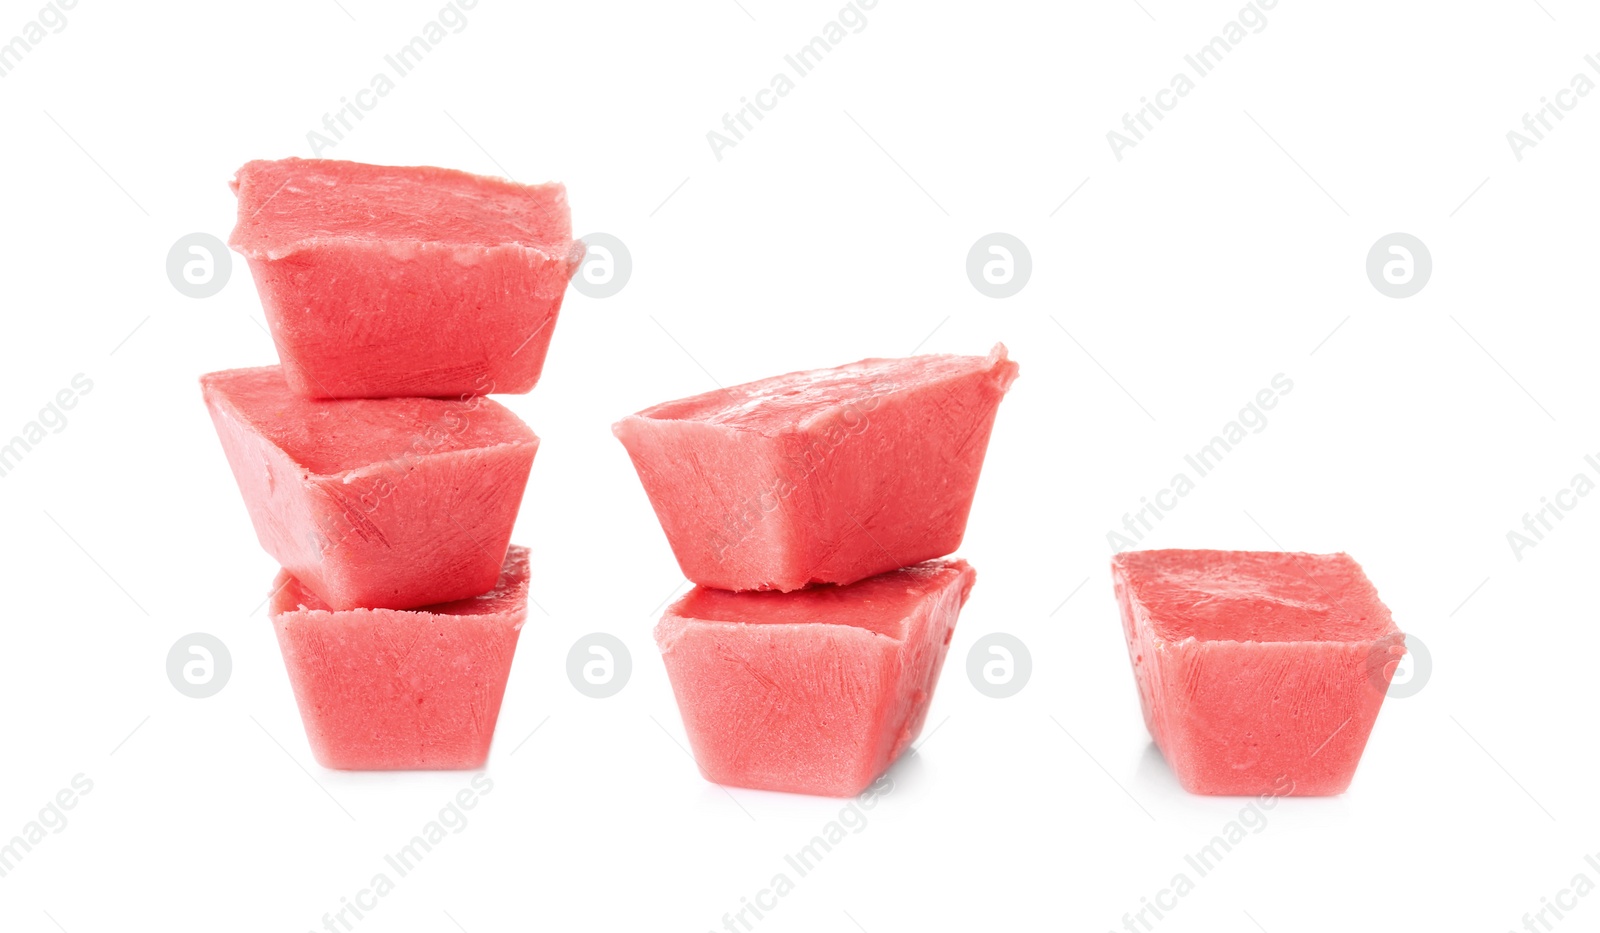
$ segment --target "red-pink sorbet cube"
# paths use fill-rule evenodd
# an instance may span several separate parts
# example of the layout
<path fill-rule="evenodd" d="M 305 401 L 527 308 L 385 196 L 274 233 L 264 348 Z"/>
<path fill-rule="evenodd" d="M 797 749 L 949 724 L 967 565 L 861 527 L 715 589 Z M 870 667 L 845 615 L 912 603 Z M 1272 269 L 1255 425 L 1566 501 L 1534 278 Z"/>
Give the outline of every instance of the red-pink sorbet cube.
<path fill-rule="evenodd" d="M 238 197 L 238 220 L 229 244 L 248 259 L 289 386 L 298 394 L 314 397 L 454 396 L 528 392 L 538 381 L 568 281 L 582 257 L 582 242 L 572 240 L 566 193 L 562 184 L 527 185 L 440 168 L 376 166 L 352 162 L 292 159 L 247 162 L 231 183 Z"/>
<path fill-rule="evenodd" d="M 493 587 L 498 579 L 539 440 L 510 410 L 487 398 L 437 399 L 312 400 L 289 391 L 278 366 L 211 373 L 201 378 L 204 397 L 263 549 L 333 609 L 409 608 L 474 596 Z"/>
<path fill-rule="evenodd" d="M 696 584 L 730 590 L 795 590 L 815 582 L 844 584 L 956 551 L 962 540 L 997 409 L 1018 371 L 1001 344 L 988 357 L 943 355 L 867 360 L 835 368 L 793 373 L 655 406 L 621 420 L 613 428 L 629 454 L 684 574 Z"/>
<path fill-rule="evenodd" d="M 1404 648 L 1404 637 L 1358 564 L 1346 554 L 1185 550 L 1155 550 L 1120 553 L 1112 562 L 1114 583 L 1147 728 L 1184 788 L 1192 793 L 1219 795 L 1334 795 L 1348 788 Z"/>
<path fill-rule="evenodd" d="M 333 610 L 285 571 L 275 580 L 270 614 L 308 738 L 317 761 L 327 768 L 350 770 L 471 769 L 481 767 L 487 759 L 520 630 L 525 622 L 529 583 L 528 551 L 512 546 L 495 587 L 476 597 L 414 610 L 365 609 Z"/>
<path fill-rule="evenodd" d="M 928 562 L 844 586 L 820 585 L 794 592 L 731 592 L 698 586 L 666 611 L 655 632 L 697 763 L 708 781 L 741 787 L 840 797 L 858 795 L 892 764 L 921 732 L 957 618 L 976 578 L 971 566 L 960 560 Z"/>

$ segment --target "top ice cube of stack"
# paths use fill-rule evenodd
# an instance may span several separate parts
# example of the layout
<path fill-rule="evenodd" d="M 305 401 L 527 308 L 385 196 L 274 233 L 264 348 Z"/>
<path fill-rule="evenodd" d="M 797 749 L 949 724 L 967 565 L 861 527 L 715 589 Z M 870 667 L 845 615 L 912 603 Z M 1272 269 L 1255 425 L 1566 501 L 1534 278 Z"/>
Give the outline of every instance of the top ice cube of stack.
<path fill-rule="evenodd" d="M 238 221 L 229 242 L 250 264 L 290 389 L 301 395 L 318 398 L 436 397 L 528 392 L 539 378 L 567 284 L 582 255 L 582 242 L 572 240 L 565 186 L 555 183 L 532 186 L 441 168 L 375 166 L 349 161 L 291 159 L 247 162 L 231 183 L 238 197 Z"/>
<path fill-rule="evenodd" d="M 728 590 L 795 590 L 813 583 L 849 584 L 873 575 L 950 554 L 960 546 L 998 405 L 1018 372 L 1001 344 L 987 356 L 928 355 L 898 359 L 869 359 L 838 367 L 787 374 L 650 407 L 615 424 L 614 431 L 628 451 L 684 574 L 697 584 Z"/>

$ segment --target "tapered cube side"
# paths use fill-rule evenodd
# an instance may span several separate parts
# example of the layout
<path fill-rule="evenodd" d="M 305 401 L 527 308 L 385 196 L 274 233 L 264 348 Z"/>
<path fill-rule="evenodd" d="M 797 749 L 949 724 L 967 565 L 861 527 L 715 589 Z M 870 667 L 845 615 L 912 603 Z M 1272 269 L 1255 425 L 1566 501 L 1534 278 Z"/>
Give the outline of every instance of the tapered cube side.
<path fill-rule="evenodd" d="M 486 762 L 528 601 L 529 574 L 527 549 L 511 547 L 494 588 L 473 598 L 415 610 L 361 609 L 333 610 L 286 571 L 276 579 L 269 611 L 311 748 L 323 767 L 346 770 L 443 770 L 479 768 Z"/>
<path fill-rule="evenodd" d="M 1134 551 L 1113 558 L 1113 579 L 1146 726 L 1183 787 L 1193 793 L 1220 795 L 1327 795 L 1343 793 L 1352 779 L 1404 646 L 1404 638 L 1359 566 L 1347 555 L 1205 551 Z"/>
<path fill-rule="evenodd" d="M 627 449 L 682 570 L 695 584 L 724 589 L 793 591 L 813 583 L 849 584 L 886 571 L 950 554 L 961 544 L 998 405 L 1016 376 L 1017 366 L 1000 345 L 987 357 L 929 356 L 895 360 L 866 360 L 843 367 L 791 374 L 656 406 L 620 421 L 613 429 Z"/>
<path fill-rule="evenodd" d="M 572 239 L 565 190 L 560 184 L 528 186 L 447 169 L 379 166 L 331 160 L 289 159 L 246 163 L 231 182 L 238 197 L 238 222 L 229 243 L 247 259 L 291 390 L 316 398 L 439 397 L 529 392 L 538 381 L 569 280 L 583 256 L 583 243 Z"/>
<path fill-rule="evenodd" d="M 263 548 L 332 608 L 410 608 L 474 596 L 496 585 L 539 440 L 516 416 L 490 399 L 310 400 L 289 391 L 277 366 L 209 374 L 201 379 L 205 400 Z"/>
<path fill-rule="evenodd" d="M 822 585 L 795 592 L 730 592 L 698 587 L 667 610 L 655 632 L 698 766 L 707 780 L 732 786 L 839 797 L 858 795 L 908 748 L 922 730 L 957 618 L 976 577 L 965 561 L 931 561 L 845 586 Z"/>

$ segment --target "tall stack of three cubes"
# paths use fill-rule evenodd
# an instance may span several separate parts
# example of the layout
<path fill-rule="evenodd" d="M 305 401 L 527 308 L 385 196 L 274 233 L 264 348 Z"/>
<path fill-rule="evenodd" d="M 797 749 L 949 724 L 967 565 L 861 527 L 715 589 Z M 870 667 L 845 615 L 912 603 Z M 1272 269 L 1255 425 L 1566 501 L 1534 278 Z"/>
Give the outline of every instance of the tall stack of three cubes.
<path fill-rule="evenodd" d="M 528 598 L 528 551 L 509 543 L 539 439 L 514 414 L 486 396 L 531 391 L 539 377 L 565 288 L 583 253 L 572 237 L 564 187 L 530 186 L 443 169 L 385 167 L 338 161 L 290 159 L 246 164 L 235 176 L 239 220 L 229 244 L 247 257 L 282 365 L 212 373 L 201 378 L 204 396 L 262 547 L 284 568 L 273 585 L 269 610 L 312 750 L 325 767 L 357 770 L 477 768 L 486 760 Z"/>
<path fill-rule="evenodd" d="M 626 447 L 683 572 L 697 586 L 668 609 L 654 630 L 699 768 L 712 782 L 760 789 L 844 797 L 866 793 L 921 732 L 956 621 L 976 577 L 965 560 L 944 560 L 962 541 L 997 408 L 1018 370 L 999 344 L 989 355 L 869 359 L 837 368 L 794 373 L 650 407 L 617 423 L 613 430 Z"/>

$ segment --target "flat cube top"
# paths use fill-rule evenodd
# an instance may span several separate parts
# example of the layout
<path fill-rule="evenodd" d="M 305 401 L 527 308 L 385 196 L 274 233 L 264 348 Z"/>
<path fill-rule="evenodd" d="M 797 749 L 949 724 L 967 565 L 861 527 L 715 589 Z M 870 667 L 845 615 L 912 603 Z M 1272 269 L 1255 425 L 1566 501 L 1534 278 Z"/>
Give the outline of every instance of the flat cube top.
<path fill-rule="evenodd" d="M 476 597 L 407 610 L 378 610 L 398 615 L 479 616 L 525 612 L 528 599 L 529 577 L 529 549 L 512 545 L 508 551 L 499 579 L 494 588 Z M 331 613 L 335 615 L 370 612 L 375 610 L 359 609 L 335 611 L 286 571 L 281 571 L 274 582 L 269 614 L 274 617 L 287 612 L 306 611 Z"/>
<path fill-rule="evenodd" d="M 557 183 L 530 186 L 454 170 L 428 167 L 390 167 L 343 161 L 289 158 L 275 161 L 251 161 L 239 169 L 231 184 L 238 197 L 238 221 L 229 244 L 248 257 L 277 259 L 323 240 L 351 240 L 486 247 L 515 244 L 535 249 L 551 256 L 566 256 L 570 249 L 570 215 L 564 186 Z"/>
<path fill-rule="evenodd" d="M 378 464 L 391 465 L 430 455 L 507 445 L 537 445 L 537 436 L 510 411 L 489 398 L 451 399 L 404 398 L 319 400 L 300 397 L 288 388 L 279 366 L 213 372 L 200 378 L 207 405 L 223 407 L 313 474 L 336 475 Z"/>
<path fill-rule="evenodd" d="M 965 574 L 969 586 L 974 573 L 964 560 L 934 560 L 869 578 L 847 586 L 821 584 L 788 593 L 755 591 L 734 592 L 697 586 L 668 610 L 670 615 L 700 621 L 776 625 L 792 624 L 853 626 L 903 641 L 908 623 L 918 606 L 942 592 Z"/>
<path fill-rule="evenodd" d="M 988 372 L 994 375 L 1003 391 L 1015 377 L 1017 366 L 1007 358 L 1005 346 L 997 345 L 989 356 L 928 355 L 893 359 L 868 359 L 842 366 L 786 374 L 653 406 L 638 413 L 637 417 L 665 420 L 696 421 L 767 434 L 801 426 L 819 415 L 854 405 L 870 409 L 875 399 L 911 388 L 935 386 L 959 377 Z"/>
<path fill-rule="evenodd" d="M 1157 635 L 1163 640 L 1286 642 L 1313 641 L 1339 642 L 1366 641 L 1397 632 L 1390 613 L 1360 567 L 1348 554 L 1190 550 L 1126 551 L 1113 559 L 1130 587 L 1132 601 L 1147 611 Z"/>

